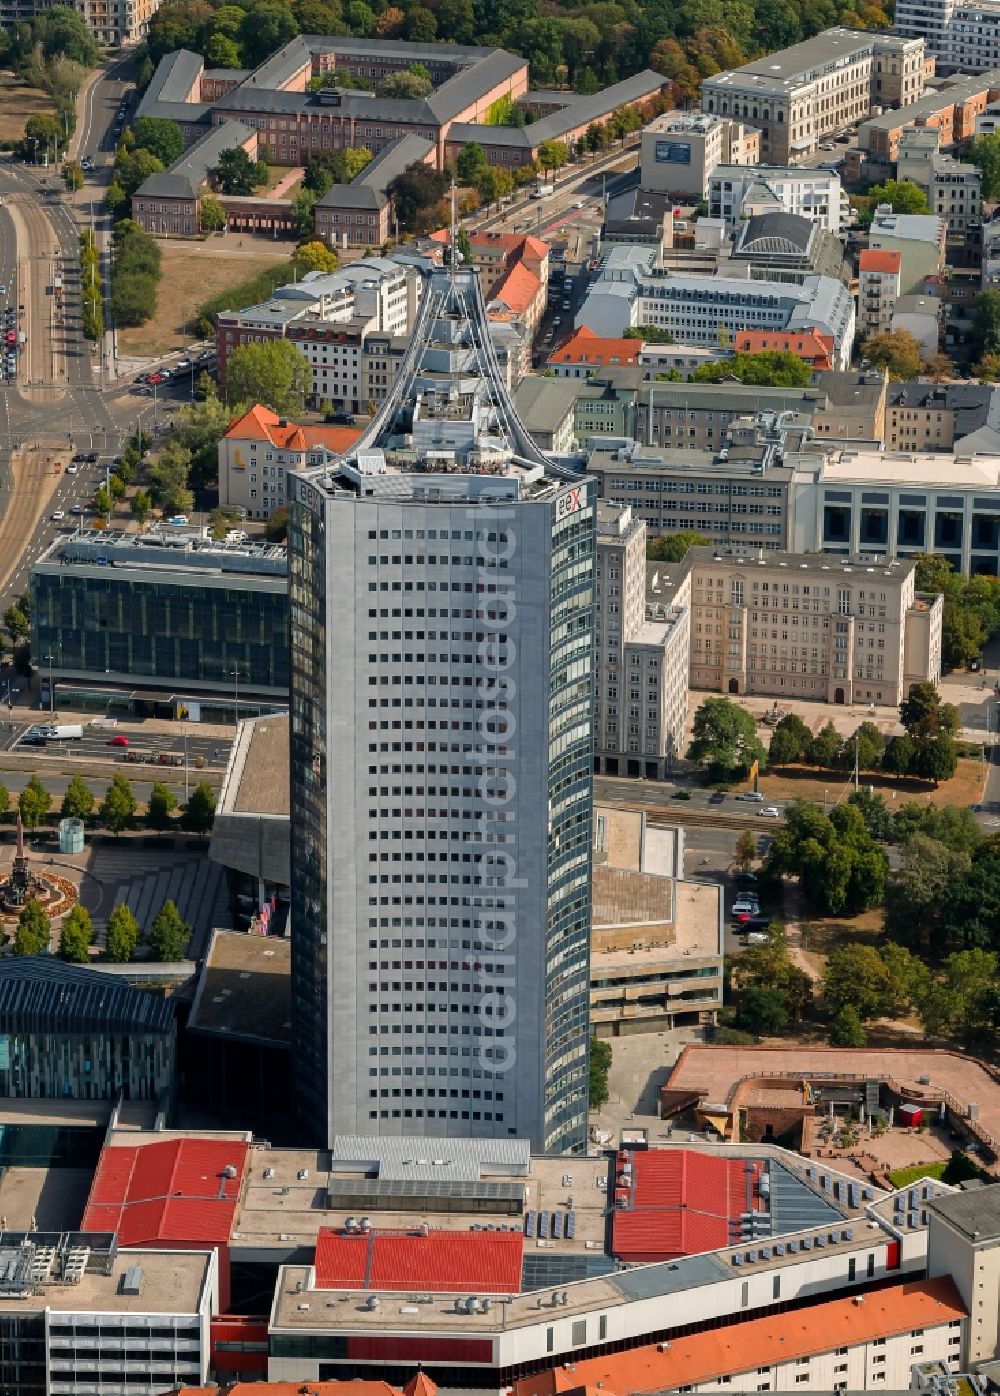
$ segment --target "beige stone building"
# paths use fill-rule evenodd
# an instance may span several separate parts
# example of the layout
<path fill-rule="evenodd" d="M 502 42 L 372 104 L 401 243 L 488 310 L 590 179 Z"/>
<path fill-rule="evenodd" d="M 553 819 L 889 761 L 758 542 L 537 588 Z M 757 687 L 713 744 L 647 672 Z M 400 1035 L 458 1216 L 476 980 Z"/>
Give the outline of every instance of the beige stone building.
<path fill-rule="evenodd" d="M 701 112 L 684 112 L 675 110 L 657 117 L 644 128 L 641 138 L 641 189 L 679 195 L 687 194 L 698 200 L 707 197 L 710 173 L 718 165 L 743 166 L 757 165 L 760 155 L 760 130 L 729 117 L 714 116 Z"/>
<path fill-rule="evenodd" d="M 610 775 L 628 775 L 659 779 L 667 775 L 682 746 L 687 708 L 689 641 L 689 612 L 683 589 L 665 605 L 646 602 L 646 524 L 627 507 L 603 504 L 598 505 L 597 560 L 595 579 L 595 770 Z"/>
<path fill-rule="evenodd" d="M 914 682 L 939 680 L 942 597 L 917 594 L 913 561 L 873 562 L 827 555 L 715 550 L 702 547 L 690 549 L 681 565 L 649 564 L 648 600 L 666 605 L 682 595 L 691 612 L 690 687 L 729 694 L 759 694 L 846 704 L 867 702 L 896 707 Z"/>
<path fill-rule="evenodd" d="M 717 885 L 684 881 L 683 829 L 650 827 L 644 812 L 597 807 L 594 812 L 594 853 L 592 904 L 590 1018 L 596 1036 L 608 1037 L 714 1023 L 723 998 L 723 890 Z"/>
<path fill-rule="evenodd" d="M 898 101 L 909 92 L 911 102 L 922 95 L 925 69 L 923 40 L 834 28 L 778 53 L 769 54 L 739 68 L 706 78 L 702 85 L 702 108 L 706 113 L 741 119 L 761 129 L 760 159 L 764 164 L 789 165 L 816 151 L 821 141 L 866 119 L 874 106 L 887 106 L 893 99 L 890 94 L 898 91 Z"/>

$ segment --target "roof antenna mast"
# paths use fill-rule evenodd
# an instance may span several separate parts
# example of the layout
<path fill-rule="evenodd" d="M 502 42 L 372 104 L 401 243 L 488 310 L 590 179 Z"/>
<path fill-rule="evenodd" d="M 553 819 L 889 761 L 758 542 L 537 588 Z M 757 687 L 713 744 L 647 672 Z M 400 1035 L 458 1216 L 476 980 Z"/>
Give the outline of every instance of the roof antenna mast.
<path fill-rule="evenodd" d="M 450 256 L 452 288 L 454 292 L 457 260 L 456 193 L 456 185 L 452 178 L 450 194 L 451 208 L 450 231 Z"/>

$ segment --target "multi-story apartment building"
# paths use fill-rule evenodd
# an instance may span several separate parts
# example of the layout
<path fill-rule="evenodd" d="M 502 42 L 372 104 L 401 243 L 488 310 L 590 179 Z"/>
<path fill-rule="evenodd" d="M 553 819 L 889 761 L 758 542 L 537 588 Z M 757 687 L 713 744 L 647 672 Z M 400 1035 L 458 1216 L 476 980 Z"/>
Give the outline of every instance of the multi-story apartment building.
<path fill-rule="evenodd" d="M 159 0 L 77 0 L 74 8 L 81 13 L 95 38 L 103 45 L 119 46 L 140 41 L 147 35 L 149 22 L 159 5 Z M 30 20 L 50 7 L 46 0 L 3 0 L 0 4 L 0 27 L 9 31 L 18 22 Z"/>
<path fill-rule="evenodd" d="M 420 291 L 420 278 L 413 268 L 388 258 L 362 258 L 331 274 L 311 273 L 297 283 L 278 288 L 268 301 L 244 309 L 220 312 L 217 320 L 216 343 L 220 383 L 224 384 L 229 354 L 241 344 L 283 338 L 293 342 L 309 363 L 312 371 L 311 401 L 318 406 L 323 400 L 350 411 L 365 411 L 368 401 L 382 402 L 400 356 L 392 352 L 392 340 L 406 336 L 414 323 Z"/>
<path fill-rule="evenodd" d="M 901 252 L 897 251 L 883 251 L 866 248 L 861 252 L 859 261 L 858 322 L 858 337 L 862 342 L 873 335 L 889 332 L 900 293 Z"/>
<path fill-rule="evenodd" d="M 869 232 L 869 250 L 900 253 L 899 295 L 922 294 L 928 279 L 941 274 L 945 263 L 947 239 L 947 222 L 936 214 L 897 214 L 887 205 L 878 205 Z"/>
<path fill-rule="evenodd" d="M 735 230 L 743 219 L 760 212 L 777 208 L 811 220 L 830 233 L 840 235 L 845 212 L 846 197 L 843 193 L 840 177 L 835 172 L 809 168 L 764 166 L 744 167 L 724 163 L 715 166 L 709 174 L 707 196 L 710 217 L 724 219 L 730 231 Z"/>
<path fill-rule="evenodd" d="M 990 417 L 996 390 L 991 384 L 939 384 L 926 382 L 896 383 L 889 385 L 886 403 L 885 445 L 888 450 L 910 452 L 928 451 L 949 452 L 955 443 L 986 426 Z"/>
<path fill-rule="evenodd" d="M 702 109 L 707 113 L 739 118 L 761 128 L 761 160 L 767 164 L 785 166 L 814 152 L 823 139 L 865 120 L 873 105 L 886 103 L 897 89 L 901 100 L 914 100 L 923 94 L 924 57 L 922 40 L 834 28 L 780 52 L 757 59 L 736 70 L 709 76 L 702 83 Z"/>
<path fill-rule="evenodd" d="M 690 684 L 694 688 L 733 694 L 770 694 L 836 703 L 872 702 L 881 705 L 897 706 L 915 681 L 937 682 L 940 676 L 940 635 L 943 598 L 917 595 L 913 561 L 881 561 L 746 549 L 721 550 L 697 546 L 674 568 L 650 563 L 650 595 L 666 603 L 679 593 L 689 600 L 691 616 Z"/>
<path fill-rule="evenodd" d="M 598 506 L 595 596 L 594 707 L 594 760 L 597 773 L 641 775 L 658 780 L 671 773 L 674 758 L 682 754 L 687 709 L 690 614 L 686 596 L 678 595 L 657 613 L 646 605 L 646 524 L 627 506 L 604 504 Z"/>
<path fill-rule="evenodd" d="M 741 330 L 800 330 L 815 328 L 831 337 L 835 350 L 835 367 L 846 368 L 850 361 L 855 325 L 854 301 L 841 281 L 829 276 L 804 275 L 799 283 L 688 275 L 656 267 L 654 249 L 637 247 L 615 247 L 604 259 L 577 314 L 577 323 L 604 337 L 618 337 L 625 328 L 648 324 L 669 331 L 676 341 L 701 346 L 717 345 L 722 335 L 730 342 Z"/>
<path fill-rule="evenodd" d="M 970 1367 L 981 1362 L 993 1362 L 1000 1345 L 1000 1310 L 992 1299 L 1000 1286 L 1000 1198 L 990 1191 L 977 1189 L 932 1199 L 930 1203 L 932 1222 L 928 1245 L 928 1273 L 931 1277 L 949 1274 L 971 1316 L 968 1329 L 966 1359 Z"/>
<path fill-rule="evenodd" d="M 941 85 L 913 102 L 868 118 L 859 128 L 857 148 L 847 152 L 845 167 L 845 178 L 856 179 L 864 162 L 871 164 L 879 171 L 897 159 L 900 139 L 905 130 L 932 126 L 940 132 L 940 148 L 945 149 L 969 139 L 975 132 L 977 119 L 986 109 L 988 103 L 1000 94 L 1000 70 L 990 69 L 976 76 L 959 76 L 943 81 Z"/>
<path fill-rule="evenodd" d="M 759 159 L 760 131 L 732 118 L 673 110 L 656 118 L 644 128 L 641 139 L 640 187 L 644 189 L 678 195 L 692 195 L 697 201 L 707 196 L 710 173 L 719 165 L 754 166 Z"/>
<path fill-rule="evenodd" d="M 292 1003 L 297 1103 L 303 1126 L 323 1146 L 339 1134 L 527 1138 L 548 1152 L 584 1151 L 586 1144 L 592 756 L 592 675 L 595 484 L 549 465 L 514 413 L 491 349 L 481 288 L 474 269 L 448 269 L 430 275 L 406 361 L 379 421 L 346 458 L 293 475 L 289 534 L 292 623 L 291 757 Z"/>
<path fill-rule="evenodd" d="M 248 518 L 267 519 L 279 505 L 287 504 L 287 481 L 290 471 L 321 463 L 328 454 L 339 454 L 348 449 L 361 433 L 359 428 L 293 422 L 280 417 L 259 403 L 231 423 L 218 445 L 219 481 L 219 501 L 221 506 L 243 510 Z"/>

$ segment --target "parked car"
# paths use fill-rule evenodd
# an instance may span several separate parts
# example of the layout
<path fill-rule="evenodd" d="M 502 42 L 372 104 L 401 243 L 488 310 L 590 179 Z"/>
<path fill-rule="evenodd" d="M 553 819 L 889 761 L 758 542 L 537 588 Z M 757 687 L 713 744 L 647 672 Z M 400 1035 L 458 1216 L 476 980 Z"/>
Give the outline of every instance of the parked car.
<path fill-rule="evenodd" d="M 744 913 L 755 915 L 759 913 L 759 903 L 756 897 L 745 894 L 740 894 L 734 902 L 732 908 L 734 914 Z"/>
<path fill-rule="evenodd" d="M 736 794 L 736 800 L 759 803 L 764 801 L 764 796 L 761 792 L 755 791 L 743 791 Z"/>
<path fill-rule="evenodd" d="M 716 791 L 709 798 L 708 803 L 711 805 L 719 805 L 723 803 L 726 797 L 724 792 Z"/>
<path fill-rule="evenodd" d="M 758 817 L 774 818 L 776 819 L 781 817 L 781 811 L 778 807 L 772 806 L 766 806 L 757 811 Z"/>
<path fill-rule="evenodd" d="M 129 738 L 123 734 L 116 734 L 107 741 L 107 746 L 120 747 L 128 747 L 129 743 Z"/>
<path fill-rule="evenodd" d="M 346 426 L 356 426 L 356 419 L 354 415 L 347 411 L 338 411 L 331 414 L 329 420 L 332 424 Z"/>
<path fill-rule="evenodd" d="M 65 511 L 61 510 L 54 510 L 50 517 L 52 521 L 59 522 L 65 518 Z"/>

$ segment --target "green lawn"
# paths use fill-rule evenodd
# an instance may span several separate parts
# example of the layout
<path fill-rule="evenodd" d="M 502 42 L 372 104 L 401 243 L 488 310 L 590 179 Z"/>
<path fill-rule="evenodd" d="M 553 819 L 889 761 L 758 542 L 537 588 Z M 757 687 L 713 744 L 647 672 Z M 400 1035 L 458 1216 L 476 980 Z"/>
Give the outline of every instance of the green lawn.
<path fill-rule="evenodd" d="M 922 1179 L 927 1178 L 941 1180 L 948 1166 L 947 1161 L 939 1161 L 922 1165 L 915 1165 L 911 1167 L 892 1171 L 888 1176 L 895 1187 L 904 1188 Z"/>

